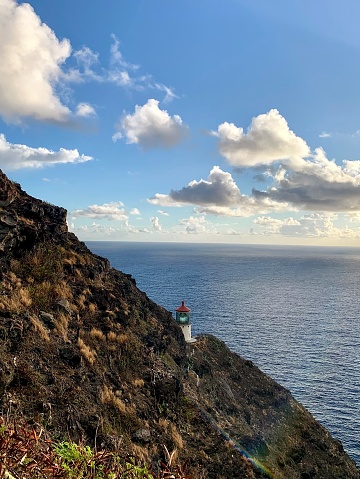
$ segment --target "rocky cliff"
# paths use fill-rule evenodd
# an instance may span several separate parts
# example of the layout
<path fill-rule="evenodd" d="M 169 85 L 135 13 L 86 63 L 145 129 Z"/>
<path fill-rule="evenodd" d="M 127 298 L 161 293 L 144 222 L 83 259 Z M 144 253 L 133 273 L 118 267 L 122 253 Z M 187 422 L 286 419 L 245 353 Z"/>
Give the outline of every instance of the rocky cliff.
<path fill-rule="evenodd" d="M 95 255 L 72 234 L 67 231 L 65 210 L 32 198 L 0 172 L 0 409 L 7 418 L 25 418 L 28 422 L 42 426 L 53 440 L 72 438 L 103 449 L 123 451 L 155 465 L 162 457 L 164 443 L 169 450 L 175 450 L 180 462 L 188 459 L 193 478 L 276 478 L 281 479 L 360 478 L 359 471 L 338 442 L 283 388 L 262 372 L 252 363 L 229 351 L 225 344 L 211 336 L 200 337 L 196 344 L 187 345 L 171 314 L 138 290 L 134 279 L 109 267 L 108 261 Z"/>

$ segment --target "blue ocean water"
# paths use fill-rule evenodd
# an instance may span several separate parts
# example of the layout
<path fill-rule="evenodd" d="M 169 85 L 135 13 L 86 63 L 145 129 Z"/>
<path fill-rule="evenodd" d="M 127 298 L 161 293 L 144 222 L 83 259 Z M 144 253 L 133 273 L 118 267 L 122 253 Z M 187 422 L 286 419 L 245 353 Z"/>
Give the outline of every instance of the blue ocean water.
<path fill-rule="evenodd" d="M 109 258 L 112 266 L 135 277 L 138 286 L 153 300 L 172 312 L 184 300 L 191 309 L 192 334 L 211 333 L 225 341 L 232 350 L 252 361 L 290 391 L 334 437 L 341 440 L 347 453 L 360 465 L 360 298 L 358 293 L 360 282 L 360 248 L 283 247 L 235 245 L 101 242 L 87 242 L 93 253 Z"/>

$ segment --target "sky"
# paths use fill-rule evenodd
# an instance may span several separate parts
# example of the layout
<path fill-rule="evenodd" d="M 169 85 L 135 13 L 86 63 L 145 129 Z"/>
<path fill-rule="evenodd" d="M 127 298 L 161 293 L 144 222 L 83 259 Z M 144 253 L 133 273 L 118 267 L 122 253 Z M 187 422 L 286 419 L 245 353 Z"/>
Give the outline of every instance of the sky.
<path fill-rule="evenodd" d="M 227 0 L 109 0 L 104 3 L 93 0 L 34 0 L 29 3 L 0 0 L 0 168 L 29 194 L 67 209 L 69 229 L 82 240 L 199 242 L 360 246 L 360 86 L 360 2 L 356 0 Z"/>

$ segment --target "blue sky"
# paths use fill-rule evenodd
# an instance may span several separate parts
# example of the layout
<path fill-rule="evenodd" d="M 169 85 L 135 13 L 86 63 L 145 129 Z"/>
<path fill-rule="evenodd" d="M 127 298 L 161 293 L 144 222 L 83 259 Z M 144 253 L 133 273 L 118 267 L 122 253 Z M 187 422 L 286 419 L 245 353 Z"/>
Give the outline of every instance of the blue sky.
<path fill-rule="evenodd" d="M 354 0 L 333 1 L 317 0 L 229 0 L 223 1 L 110 0 L 101 6 L 96 0 L 71 2 L 67 0 L 20 2 L 0 0 L 0 168 L 31 195 L 67 208 L 69 228 L 83 240 L 164 241 L 340 245 L 358 246 L 360 235 L 360 34 L 357 23 L 360 13 L 360 4 Z"/>

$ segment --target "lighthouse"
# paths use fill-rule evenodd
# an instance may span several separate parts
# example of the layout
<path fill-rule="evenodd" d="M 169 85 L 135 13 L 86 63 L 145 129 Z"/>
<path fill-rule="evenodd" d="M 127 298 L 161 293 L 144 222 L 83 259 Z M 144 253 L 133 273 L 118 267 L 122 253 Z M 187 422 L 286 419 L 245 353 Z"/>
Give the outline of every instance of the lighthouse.
<path fill-rule="evenodd" d="M 195 339 L 191 337 L 191 332 L 190 311 L 191 311 L 185 304 L 183 300 L 181 306 L 176 309 L 176 321 L 179 325 L 181 328 L 186 342 L 190 343 L 196 341 Z"/>

